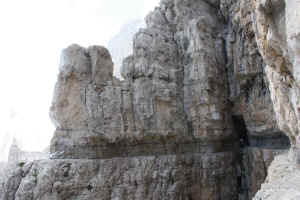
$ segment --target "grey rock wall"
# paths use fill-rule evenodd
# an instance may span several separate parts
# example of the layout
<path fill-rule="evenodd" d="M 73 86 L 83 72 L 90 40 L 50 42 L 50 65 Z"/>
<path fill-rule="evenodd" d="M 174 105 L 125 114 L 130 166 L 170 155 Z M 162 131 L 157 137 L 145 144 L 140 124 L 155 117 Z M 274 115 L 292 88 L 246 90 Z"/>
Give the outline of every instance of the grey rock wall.
<path fill-rule="evenodd" d="M 298 18 L 293 9 L 299 4 L 278 1 L 224 0 L 161 0 L 160 5 L 146 17 L 146 28 L 140 30 L 133 38 L 133 53 L 123 60 L 121 71 L 122 81 L 113 76 L 113 64 L 110 53 L 106 48 L 99 46 L 84 48 L 77 45 L 71 45 L 62 52 L 60 69 L 50 112 L 51 119 L 57 127 L 50 146 L 51 160 L 37 161 L 16 167 L 4 179 L 0 185 L 0 200 L 51 199 L 55 200 L 80 199 L 124 199 L 245 200 L 252 199 L 268 175 L 268 167 L 276 155 L 286 151 L 292 143 L 292 157 L 297 158 L 298 139 L 297 96 L 297 33 L 298 25 L 288 21 Z"/>
<path fill-rule="evenodd" d="M 270 168 L 267 180 L 260 191 L 255 197 L 255 199 L 283 199 L 290 200 L 299 199 L 299 185 L 300 181 L 299 176 L 299 123 L 299 75 L 298 71 L 299 65 L 299 36 L 300 32 L 299 25 L 299 17 L 298 12 L 300 5 L 300 1 L 276 1 L 257 1 L 253 3 L 255 21 L 256 37 L 259 49 L 267 65 L 265 68 L 266 74 L 269 81 L 269 86 L 279 128 L 287 134 L 291 143 L 291 149 L 289 154 L 278 158 Z"/>
<path fill-rule="evenodd" d="M 298 83 L 299 76 L 297 70 L 298 66 L 299 54 L 298 50 L 299 48 L 299 40 L 298 36 L 300 32 L 298 21 L 299 17 L 297 11 L 300 5 L 298 1 L 258 1 L 254 3 L 254 16 L 257 20 L 255 22 L 256 34 L 256 38 L 260 51 L 264 58 L 264 60 L 267 65 L 265 69 L 269 82 L 269 86 L 271 93 L 272 100 L 276 114 L 278 125 L 289 137 L 293 148 L 296 154 L 299 148 L 298 142 L 299 122 L 298 97 L 299 88 Z"/>
<path fill-rule="evenodd" d="M 233 180 L 232 177 L 235 172 L 232 166 L 233 155 L 216 154 L 212 156 L 206 156 L 199 154 L 190 154 L 188 155 L 177 155 L 122 158 L 117 158 L 97 160 L 87 160 L 83 159 L 73 160 L 54 160 L 35 162 L 30 166 L 30 170 L 26 173 L 26 177 L 19 183 L 19 176 L 9 179 L 6 186 L 7 190 L 3 199 L 39 199 L 43 200 L 54 199 L 125 199 L 187 199 L 231 199 L 235 196 L 231 188 Z M 16 191 L 15 185 L 19 185 L 17 192 L 12 194 L 7 191 Z M 214 174 L 210 174 L 213 170 Z"/>

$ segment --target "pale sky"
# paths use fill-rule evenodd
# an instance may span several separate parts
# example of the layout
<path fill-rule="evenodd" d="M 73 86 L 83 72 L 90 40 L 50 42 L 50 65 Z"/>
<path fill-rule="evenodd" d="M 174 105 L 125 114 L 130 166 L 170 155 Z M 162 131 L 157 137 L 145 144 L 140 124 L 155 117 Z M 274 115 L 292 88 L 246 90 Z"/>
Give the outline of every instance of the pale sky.
<path fill-rule="evenodd" d="M 44 0 L 0 0 L 0 89 L 1 93 L 0 104 L 0 146 L 3 141 L 3 136 L 9 134 L 16 137 L 22 144 L 22 148 L 28 150 L 41 150 L 48 146 L 54 130 L 54 128 L 48 116 L 48 113 L 57 76 L 59 59 L 61 50 L 71 44 L 76 43 L 82 46 L 97 45 L 102 45 L 106 46 L 110 38 L 117 34 L 122 25 L 130 20 L 142 18 L 158 4 L 159 0 Z"/>

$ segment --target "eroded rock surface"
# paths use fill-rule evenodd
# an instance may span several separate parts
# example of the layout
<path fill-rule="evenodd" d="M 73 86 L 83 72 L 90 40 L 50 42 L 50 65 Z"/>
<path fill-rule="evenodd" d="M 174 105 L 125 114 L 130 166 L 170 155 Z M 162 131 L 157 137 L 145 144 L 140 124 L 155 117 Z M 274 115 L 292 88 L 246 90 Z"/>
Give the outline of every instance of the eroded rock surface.
<path fill-rule="evenodd" d="M 262 184 L 261 189 L 255 196 L 254 200 L 298 200 L 300 197 L 300 171 L 298 167 L 290 160 L 288 154 L 282 154 L 284 155 L 277 156 L 270 166 L 268 171 L 268 175 L 266 181 Z"/>
<path fill-rule="evenodd" d="M 267 176 L 271 177 L 275 170 L 268 171 L 268 167 L 276 155 L 286 152 L 291 143 L 293 159 L 297 161 L 298 135 L 298 85 L 297 80 L 298 48 L 297 44 L 298 26 L 296 22 L 298 1 L 249 0 L 161 0 L 160 5 L 146 17 L 147 27 L 138 31 L 133 40 L 133 54 L 124 60 L 121 71 L 124 81 L 113 77 L 113 65 L 110 54 L 106 48 L 99 46 L 84 48 L 77 45 L 72 45 L 64 50 L 61 58 L 60 71 L 55 89 L 50 115 L 57 128 L 51 143 L 51 160 L 37 161 L 18 167 L 9 174 L 0 186 L 0 200 L 49 199 L 112 199 L 124 199 L 247 200 L 252 199 Z M 262 191 L 269 189 L 264 185 Z M 267 182 L 272 184 L 270 177 Z"/>
<path fill-rule="evenodd" d="M 256 36 L 260 51 L 264 58 L 264 60 L 267 65 L 265 69 L 270 84 L 269 85 L 279 127 L 289 136 L 292 146 L 296 155 L 299 150 L 299 138 L 299 104 L 298 96 L 299 92 L 299 75 L 298 70 L 299 64 L 298 60 L 300 59 L 299 52 L 299 38 L 300 30 L 298 22 L 300 18 L 296 11 L 300 8 L 300 1 L 255 1 L 254 6 L 255 11 L 254 15 L 257 20 L 255 21 L 255 25 L 257 32 Z"/>
<path fill-rule="evenodd" d="M 236 170 L 232 167 L 233 155 L 216 154 L 214 155 L 188 154 L 190 155 L 151 156 L 143 157 L 121 158 L 117 158 L 98 160 L 87 160 L 83 159 L 73 160 L 54 160 L 34 162 L 26 176 L 21 182 L 18 189 L 13 198 L 7 196 L 5 199 L 39 199 L 43 200 L 54 199 L 87 199 L 166 199 L 219 199 L 228 199 L 233 198 L 234 192 L 231 188 L 232 184 L 227 184 L 233 182 L 232 177 Z M 14 183 L 7 186 L 13 191 Z M 20 180 L 15 176 L 14 181 Z"/>
<path fill-rule="evenodd" d="M 226 151 L 227 144 L 233 145 L 235 137 L 232 130 L 231 114 L 228 110 L 227 86 L 226 82 L 224 54 L 218 53 L 217 49 L 223 49 L 222 39 L 218 35 L 224 25 L 218 20 L 216 8 L 204 1 L 195 1 L 192 6 L 179 1 L 162 1 L 161 6 L 149 14 L 146 19 L 147 28 L 139 31 L 134 38 L 133 55 L 124 60 L 122 74 L 125 80 L 120 82 L 111 77 L 113 69 L 110 56 L 106 49 L 99 47 L 90 47 L 86 49 L 76 46 L 72 46 L 63 51 L 59 77 L 51 110 L 52 116 L 58 127 L 52 142 L 51 150 L 54 158 L 103 158 L 117 156 L 189 153 Z M 166 13 L 173 13 L 167 20 Z"/>
<path fill-rule="evenodd" d="M 267 181 L 262 190 L 256 195 L 256 199 L 283 199 L 290 200 L 299 199 L 299 168 L 295 167 L 300 164 L 299 151 L 299 77 L 299 62 L 300 56 L 299 52 L 300 46 L 300 28 L 299 24 L 300 16 L 297 14 L 300 7 L 300 1 L 272 1 L 257 1 L 253 2 L 254 14 L 255 19 L 256 37 L 260 52 L 263 56 L 264 60 L 267 65 L 265 69 L 269 82 L 269 86 L 278 124 L 281 130 L 287 134 L 290 140 L 292 146 L 289 156 L 279 157 L 274 163 L 270 169 Z"/>

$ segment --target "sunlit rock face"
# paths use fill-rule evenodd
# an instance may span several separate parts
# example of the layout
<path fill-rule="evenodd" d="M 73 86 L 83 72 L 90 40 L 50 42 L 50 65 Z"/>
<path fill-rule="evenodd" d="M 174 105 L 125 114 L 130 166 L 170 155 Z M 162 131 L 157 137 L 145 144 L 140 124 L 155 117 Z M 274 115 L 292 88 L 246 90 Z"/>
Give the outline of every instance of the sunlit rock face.
<path fill-rule="evenodd" d="M 298 22 L 300 18 L 297 11 L 300 7 L 299 1 L 258 1 L 253 4 L 255 11 L 254 15 L 256 19 L 255 26 L 257 30 L 256 38 L 261 54 L 262 54 L 267 65 L 265 70 L 270 83 L 270 89 L 279 127 L 289 136 L 292 146 L 296 154 L 299 148 L 299 95 L 299 82 L 300 76 L 298 71 L 300 56 L 299 52 L 300 46 L 299 44 L 300 26 Z"/>
<path fill-rule="evenodd" d="M 279 157 L 270 168 L 267 183 L 263 185 L 262 190 L 257 194 L 255 199 L 283 199 L 290 200 L 299 199 L 299 185 L 300 181 L 299 174 L 299 170 L 294 166 L 300 164 L 299 144 L 299 83 L 300 37 L 299 13 L 300 1 L 276 1 L 257 1 L 253 2 L 253 6 L 254 12 L 257 44 L 266 64 L 265 71 L 269 81 L 269 86 L 279 128 L 287 134 L 290 140 L 292 147 L 290 151 L 289 158 L 283 157 Z M 283 187 L 276 187 L 279 185 L 283 185 Z"/>
<path fill-rule="evenodd" d="M 20 165 L 6 175 L 0 185 L 0 199 L 11 200 L 37 199 L 42 200 L 92 199 L 119 200 L 131 199 L 188 200 L 251 200 L 260 188 L 267 175 L 272 176 L 277 165 L 268 173 L 268 167 L 276 155 L 288 150 L 291 142 L 293 151 L 292 156 L 297 161 L 298 133 L 297 94 L 297 13 L 298 2 L 238 0 L 162 0 L 159 6 L 146 17 L 146 28 L 142 29 L 134 36 L 132 54 L 123 60 L 121 71 L 122 81 L 113 76 L 113 64 L 110 53 L 104 46 L 93 46 L 85 48 L 72 44 L 62 52 L 60 68 L 50 112 L 51 119 L 57 127 L 51 143 L 51 160 L 37 161 Z M 264 185 L 257 198 L 265 199 L 269 198 L 264 191 L 271 188 Z M 275 179 L 267 178 L 271 182 Z"/>
<path fill-rule="evenodd" d="M 268 175 L 264 184 L 262 184 L 261 189 L 257 193 L 253 199 L 254 200 L 293 200 L 298 200 L 300 197 L 300 172 L 299 167 L 293 164 L 289 158 L 288 154 L 282 154 L 284 155 L 277 156 L 274 160 L 270 166 L 268 170 Z"/>
<path fill-rule="evenodd" d="M 226 110 L 226 76 L 219 76 L 226 71 L 216 60 L 220 59 L 214 53 L 218 44 L 211 38 L 203 43 L 203 38 L 207 35 L 216 36 L 219 24 L 213 6 L 201 1 L 190 7 L 180 2 L 162 2 L 161 6 L 146 17 L 147 28 L 141 30 L 135 35 L 133 43 L 133 55 L 124 60 L 121 72 L 125 81 L 121 82 L 113 79 L 112 74 L 113 69 L 109 53 L 102 47 L 90 47 L 86 49 L 73 45 L 63 51 L 59 78 L 56 88 L 51 113 L 52 119 L 58 126 L 51 144 L 52 159 L 79 159 L 85 167 L 95 167 L 88 177 L 78 175 L 79 162 L 70 160 L 66 164 L 67 168 L 75 172 L 69 174 L 67 180 L 73 179 L 78 182 L 85 177 L 87 181 L 79 183 L 85 185 L 79 190 L 71 189 L 67 194 L 64 189 L 54 190 L 42 196 L 46 199 L 57 195 L 61 198 L 76 198 L 129 199 L 186 199 L 190 198 L 213 199 L 234 199 L 237 194 L 237 177 L 235 148 L 239 147 L 233 135 L 231 117 Z M 185 9 L 194 14 L 192 15 L 165 18 L 165 12 L 181 13 Z M 49 185 L 55 185 L 59 180 L 61 188 L 67 188 L 68 181 L 55 179 Z M 188 50 L 181 46 L 184 39 L 193 44 Z M 183 62 L 187 50 L 193 55 L 187 63 Z M 205 52 L 199 52 L 206 44 L 210 45 Z M 207 90 L 213 90 L 214 82 L 218 82 L 211 95 Z M 207 16 L 202 17 L 198 16 L 202 10 Z M 201 35 L 201 29 L 207 29 L 205 35 Z M 44 165 L 39 165 L 36 170 L 41 171 Z M 110 186 L 106 184 L 111 178 L 113 178 Z M 57 165 L 51 165 L 51 169 L 56 169 Z M 27 196 L 23 192 L 16 196 Z M 94 159 L 93 163 L 85 159 Z M 57 160 L 58 166 L 62 160 Z"/>
<path fill-rule="evenodd" d="M 232 129 L 231 115 L 228 111 L 227 89 L 224 61 L 224 54 L 217 55 L 217 49 L 223 49 L 221 38 L 215 39 L 224 26 L 218 19 L 213 6 L 201 1 L 195 3 L 191 6 L 176 2 L 162 2 L 161 6 L 148 15 L 146 19 L 147 29 L 142 29 L 135 35 L 133 43 L 133 55 L 124 60 L 121 74 L 125 80 L 121 82 L 114 79 L 112 75 L 113 68 L 110 55 L 107 50 L 102 47 L 90 47 L 86 49 L 73 45 L 63 51 L 59 77 L 55 91 L 51 113 L 52 118 L 57 128 L 51 147 L 53 158 L 102 158 L 118 156 L 137 156 L 158 154 L 195 153 L 224 151 L 227 144 L 234 146 L 234 135 Z M 174 12 L 174 16 L 164 17 L 167 12 Z M 193 14 L 185 15 L 185 9 L 189 10 Z M 207 148 L 197 148 L 202 146 Z"/>

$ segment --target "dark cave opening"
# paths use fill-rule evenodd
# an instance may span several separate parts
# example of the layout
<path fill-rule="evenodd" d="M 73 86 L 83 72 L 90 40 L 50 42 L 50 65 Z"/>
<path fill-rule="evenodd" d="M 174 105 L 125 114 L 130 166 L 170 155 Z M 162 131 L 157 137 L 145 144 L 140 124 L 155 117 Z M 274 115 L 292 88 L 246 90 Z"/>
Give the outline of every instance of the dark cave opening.
<path fill-rule="evenodd" d="M 244 120 L 242 116 L 239 116 L 236 115 L 232 116 L 232 118 L 234 131 L 236 134 L 239 140 L 240 148 L 243 148 L 250 145 L 246 126 L 246 125 Z"/>
<path fill-rule="evenodd" d="M 238 195 L 237 199 L 242 200 L 247 200 L 252 199 L 253 195 L 253 189 L 259 189 L 259 184 L 263 183 L 267 175 L 267 171 L 268 165 L 265 163 L 261 166 L 262 160 L 265 158 L 258 157 L 258 160 L 253 160 L 254 158 L 252 152 L 259 149 L 262 153 L 264 150 L 273 151 L 277 151 L 286 150 L 290 148 L 290 144 L 289 139 L 283 132 L 271 130 L 272 132 L 267 131 L 259 134 L 250 134 L 247 129 L 245 121 L 242 115 L 233 115 L 232 118 L 233 126 L 233 130 L 237 140 L 239 144 L 236 150 L 236 156 L 237 178 L 236 182 L 237 186 L 237 191 Z M 252 179 L 253 173 L 257 173 L 260 172 L 261 176 L 254 180 Z M 256 167 L 263 167 L 263 169 L 259 169 Z"/>
<path fill-rule="evenodd" d="M 248 193 L 248 189 L 247 184 L 244 184 L 247 182 L 247 178 L 246 171 L 243 160 L 244 158 L 244 149 L 248 147 L 250 144 L 249 140 L 248 133 L 245 121 L 243 117 L 244 116 L 234 115 L 232 117 L 233 126 L 233 130 L 237 138 L 239 144 L 239 148 L 238 148 L 236 153 L 237 159 L 236 158 L 237 170 L 237 178 L 236 182 L 237 186 L 237 198 L 238 200 L 242 198 L 243 199 L 248 200 L 249 198 Z"/>

